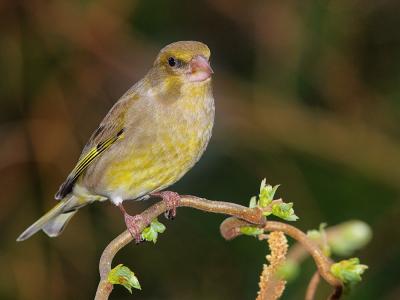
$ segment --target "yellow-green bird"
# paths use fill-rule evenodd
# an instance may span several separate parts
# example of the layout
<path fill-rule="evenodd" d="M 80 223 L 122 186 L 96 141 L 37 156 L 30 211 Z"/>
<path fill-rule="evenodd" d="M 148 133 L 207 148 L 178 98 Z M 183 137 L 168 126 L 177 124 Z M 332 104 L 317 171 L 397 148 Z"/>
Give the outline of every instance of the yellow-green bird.
<path fill-rule="evenodd" d="M 58 236 L 78 209 L 92 202 L 110 200 L 123 211 L 127 227 L 136 240 L 141 240 L 136 224 L 140 217 L 127 214 L 122 205 L 123 201 L 147 198 L 151 195 L 162 197 L 174 216 L 179 194 L 163 190 L 177 181 L 200 159 L 210 139 L 214 120 L 214 103 L 211 84 L 210 50 L 204 43 L 193 41 L 180 41 L 168 45 L 161 50 L 147 75 L 130 88 L 114 105 L 94 132 L 84 148 L 78 162 L 56 194 L 55 199 L 60 201 L 57 205 L 28 228 L 18 237 L 17 241 L 25 240 L 42 229 L 49 237 Z"/>

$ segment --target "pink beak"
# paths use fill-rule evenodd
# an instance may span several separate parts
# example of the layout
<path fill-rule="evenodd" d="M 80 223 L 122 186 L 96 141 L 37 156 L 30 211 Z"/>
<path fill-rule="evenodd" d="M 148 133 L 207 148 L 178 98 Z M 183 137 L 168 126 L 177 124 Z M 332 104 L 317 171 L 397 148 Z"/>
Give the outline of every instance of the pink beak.
<path fill-rule="evenodd" d="M 189 80 L 192 82 L 198 82 L 203 81 L 211 77 L 212 74 L 214 73 L 209 63 L 209 61 L 203 56 L 199 55 L 195 57 L 190 61 L 190 67 Z"/>

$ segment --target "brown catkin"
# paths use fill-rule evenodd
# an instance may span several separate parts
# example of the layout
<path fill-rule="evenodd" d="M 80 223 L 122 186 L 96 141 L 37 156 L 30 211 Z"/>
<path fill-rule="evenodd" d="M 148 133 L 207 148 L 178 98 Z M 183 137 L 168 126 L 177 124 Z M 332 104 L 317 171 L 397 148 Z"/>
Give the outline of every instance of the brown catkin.
<path fill-rule="evenodd" d="M 270 264 L 263 264 L 263 270 L 260 277 L 259 286 L 259 291 L 256 300 L 274 300 L 280 298 L 285 288 L 286 281 L 279 278 L 276 273 L 279 268 L 284 264 L 288 248 L 287 240 L 283 232 L 276 231 L 270 233 L 268 239 L 268 243 L 271 253 L 265 257 Z"/>

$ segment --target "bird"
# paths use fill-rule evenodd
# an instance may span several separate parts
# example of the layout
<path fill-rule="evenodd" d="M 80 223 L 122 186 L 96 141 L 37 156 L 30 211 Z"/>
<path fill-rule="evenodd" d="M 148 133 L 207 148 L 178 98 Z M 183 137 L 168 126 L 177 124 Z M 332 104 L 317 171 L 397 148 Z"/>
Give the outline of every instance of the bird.
<path fill-rule="evenodd" d="M 29 227 L 16 239 L 23 242 L 41 229 L 50 237 L 56 237 L 61 233 L 74 214 L 81 208 L 91 203 L 109 200 L 121 210 L 127 228 L 138 243 L 141 239 L 138 225 L 142 215 L 129 215 L 122 204 L 127 200 L 140 200 L 156 196 L 165 201 L 171 216 L 175 216 L 180 197 L 176 192 L 165 190 L 184 176 L 198 161 L 204 152 L 211 138 L 215 112 L 215 107 L 211 82 L 213 71 L 210 64 L 210 50 L 206 44 L 196 41 L 179 41 L 170 44 L 161 49 L 148 73 L 117 100 L 89 139 L 82 151 L 77 163 L 54 196 L 58 202 L 54 207 Z"/>

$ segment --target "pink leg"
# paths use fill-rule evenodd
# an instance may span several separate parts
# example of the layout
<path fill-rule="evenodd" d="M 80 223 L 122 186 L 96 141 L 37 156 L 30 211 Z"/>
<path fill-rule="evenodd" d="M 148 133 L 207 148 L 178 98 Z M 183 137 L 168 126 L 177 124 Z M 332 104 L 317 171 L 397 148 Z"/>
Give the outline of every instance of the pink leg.
<path fill-rule="evenodd" d="M 132 236 L 135 240 L 136 244 L 140 243 L 143 240 L 141 236 L 141 232 L 139 230 L 138 223 L 144 221 L 142 216 L 138 214 L 139 215 L 132 216 L 127 213 L 122 204 L 119 204 L 118 206 L 123 214 L 128 231 L 130 232 Z"/>
<path fill-rule="evenodd" d="M 165 201 L 168 210 L 165 214 L 166 218 L 171 219 L 175 218 L 176 214 L 176 207 L 179 206 L 180 202 L 180 196 L 178 193 L 171 191 L 163 191 L 159 192 L 152 193 L 149 195 L 162 198 L 163 201 Z"/>

